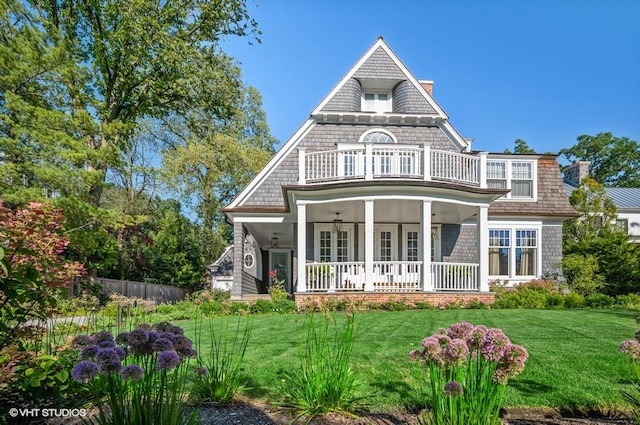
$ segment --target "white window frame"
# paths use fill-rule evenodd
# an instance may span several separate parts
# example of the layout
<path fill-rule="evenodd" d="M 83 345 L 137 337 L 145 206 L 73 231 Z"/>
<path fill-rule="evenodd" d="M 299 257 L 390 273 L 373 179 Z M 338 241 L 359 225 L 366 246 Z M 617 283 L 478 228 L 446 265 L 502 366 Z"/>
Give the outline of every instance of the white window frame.
<path fill-rule="evenodd" d="M 391 91 L 381 90 L 365 90 L 362 92 L 361 103 L 361 112 L 369 112 L 379 114 L 385 113 L 392 112 L 392 95 Z M 369 96 L 373 95 L 374 97 L 373 101 L 365 99 L 367 95 Z M 381 95 L 386 96 L 386 100 L 380 100 Z M 370 102 L 374 102 L 370 105 L 373 107 L 369 107 Z"/>
<path fill-rule="evenodd" d="M 398 252 L 397 248 L 398 242 L 398 225 L 391 225 L 381 224 L 374 227 L 374 242 L 375 246 L 374 251 L 374 261 L 381 261 L 381 245 L 380 247 L 381 239 L 381 232 L 391 232 L 391 259 L 386 261 L 398 261 Z"/>
<path fill-rule="evenodd" d="M 509 266 L 508 275 L 489 275 L 489 280 L 506 280 L 520 282 L 527 282 L 540 276 L 542 272 L 542 252 L 543 248 L 542 231 L 542 223 L 538 222 L 508 222 L 495 222 L 489 223 L 487 232 L 494 230 L 509 230 Z M 520 230 L 528 230 L 536 232 L 536 257 L 535 274 L 531 275 L 518 275 L 516 268 L 516 250 L 519 246 L 515 245 L 517 241 L 516 232 Z M 487 271 L 489 266 L 487 263 Z"/>
<path fill-rule="evenodd" d="M 506 179 L 490 179 L 487 174 L 487 181 L 492 180 L 506 180 L 506 189 L 511 190 L 497 201 L 528 202 L 536 202 L 537 200 L 538 185 L 537 164 L 537 160 L 523 159 L 508 159 L 488 158 L 486 162 L 505 163 Z M 512 180 L 522 180 L 513 178 L 513 165 L 518 163 L 522 163 L 531 164 L 532 190 L 532 197 L 514 197 L 512 191 Z"/>
<path fill-rule="evenodd" d="M 321 231 L 329 231 L 331 234 L 331 262 L 337 262 L 337 234 L 333 230 L 333 224 L 329 223 L 314 223 L 314 259 L 316 262 L 320 262 L 320 235 Z M 343 231 L 347 232 L 348 254 L 348 262 L 354 261 L 354 224 L 343 224 Z"/>

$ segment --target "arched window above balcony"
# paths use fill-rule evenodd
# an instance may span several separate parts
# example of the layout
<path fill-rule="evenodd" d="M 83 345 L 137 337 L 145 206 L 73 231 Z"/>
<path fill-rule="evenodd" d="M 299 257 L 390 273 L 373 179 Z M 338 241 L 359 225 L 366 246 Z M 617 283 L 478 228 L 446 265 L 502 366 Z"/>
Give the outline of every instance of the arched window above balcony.
<path fill-rule="evenodd" d="M 389 132 L 385 130 L 379 129 L 374 129 L 366 132 L 361 136 L 361 142 L 366 143 L 382 144 L 385 143 L 397 143 L 395 137 Z"/>

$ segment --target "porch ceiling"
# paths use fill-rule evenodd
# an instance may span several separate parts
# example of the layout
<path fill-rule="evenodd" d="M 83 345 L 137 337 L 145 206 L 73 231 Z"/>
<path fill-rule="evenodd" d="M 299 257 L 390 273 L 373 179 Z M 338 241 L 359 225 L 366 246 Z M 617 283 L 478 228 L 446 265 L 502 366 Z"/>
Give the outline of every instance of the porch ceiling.
<path fill-rule="evenodd" d="M 364 203 L 360 201 L 344 201 L 311 205 L 307 207 L 307 221 L 312 222 L 330 222 L 336 218 L 336 213 L 340 213 L 340 217 L 345 223 L 354 222 L 364 222 Z M 420 203 L 413 200 L 377 200 L 374 204 L 374 222 L 379 223 L 420 223 Z M 476 207 L 435 201 L 432 205 L 432 223 L 458 223 L 473 216 L 476 212 Z"/>
<path fill-rule="evenodd" d="M 265 223 L 246 223 L 245 225 L 251 234 L 263 249 L 272 248 L 272 238 L 277 237 L 278 239 L 278 248 L 293 248 L 293 224 Z"/>

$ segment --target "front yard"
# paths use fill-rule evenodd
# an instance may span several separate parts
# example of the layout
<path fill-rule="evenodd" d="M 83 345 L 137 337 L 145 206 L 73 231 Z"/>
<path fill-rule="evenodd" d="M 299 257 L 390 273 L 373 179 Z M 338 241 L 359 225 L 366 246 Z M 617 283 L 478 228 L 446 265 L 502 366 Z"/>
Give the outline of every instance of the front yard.
<path fill-rule="evenodd" d="M 523 345 L 529 352 L 530 356 L 523 373 L 509 382 L 505 403 L 509 407 L 548 407 L 592 410 L 596 409 L 625 408 L 620 392 L 629 386 L 630 371 L 627 358 L 620 353 L 619 346 L 623 340 L 631 339 L 638 328 L 635 320 L 637 312 L 622 310 L 587 309 L 583 310 L 418 310 L 398 312 L 369 312 L 357 313 L 353 365 L 362 382 L 362 395 L 367 395 L 368 410 L 383 411 L 414 408 L 423 405 L 425 399 L 420 396 L 420 376 L 425 372 L 407 358 L 409 351 L 419 347 L 423 338 L 431 334 L 438 328 L 462 321 L 501 328 L 515 344 Z M 248 393 L 250 397 L 274 400 L 277 396 L 272 389 L 281 372 L 296 364 L 300 356 L 304 333 L 302 328 L 305 317 L 301 315 L 265 315 L 267 316 L 215 318 L 215 322 L 253 320 L 253 330 L 246 354 L 244 372 L 248 381 Z M 176 322 L 192 337 L 195 329 L 195 321 Z M 337 314 L 338 321 L 343 317 Z"/>

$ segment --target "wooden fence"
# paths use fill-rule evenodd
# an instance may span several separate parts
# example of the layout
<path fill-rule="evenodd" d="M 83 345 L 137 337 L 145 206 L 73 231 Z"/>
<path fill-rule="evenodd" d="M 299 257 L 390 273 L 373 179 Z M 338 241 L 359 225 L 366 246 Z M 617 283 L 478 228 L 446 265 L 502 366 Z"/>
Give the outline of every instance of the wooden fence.
<path fill-rule="evenodd" d="M 184 289 L 168 285 L 147 283 L 131 281 L 102 278 L 98 278 L 96 282 L 102 285 L 103 294 L 110 295 L 115 292 L 128 297 L 133 297 L 155 301 L 157 303 L 162 303 L 182 301 L 187 293 Z"/>

